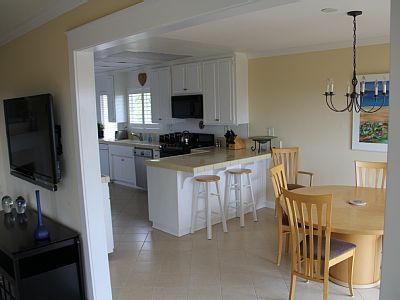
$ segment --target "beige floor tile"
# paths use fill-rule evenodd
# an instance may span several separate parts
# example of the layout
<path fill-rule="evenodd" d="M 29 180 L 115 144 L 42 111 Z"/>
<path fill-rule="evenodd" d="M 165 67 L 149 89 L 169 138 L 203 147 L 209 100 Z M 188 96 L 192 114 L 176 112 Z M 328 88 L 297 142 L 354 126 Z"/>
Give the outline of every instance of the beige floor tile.
<path fill-rule="evenodd" d="M 240 286 L 253 286 L 252 279 L 252 278 L 249 274 L 241 272 L 237 272 L 233 273 L 231 272 L 227 273 L 221 272 L 221 282 L 222 288 L 228 289 L 229 287 Z"/>
<path fill-rule="evenodd" d="M 192 272 L 190 275 L 190 280 L 189 285 L 191 288 L 212 287 L 216 287 L 214 286 L 220 287 L 221 285 L 221 276 L 220 272 L 200 272 L 196 273 Z"/>
<path fill-rule="evenodd" d="M 235 218 L 228 221 L 228 233 L 223 233 L 220 224 L 213 226 L 213 239 L 209 241 L 206 237 L 206 230 L 200 230 L 195 233 L 178 238 L 158 230 L 153 230 L 148 219 L 147 196 L 145 192 L 110 184 L 115 244 L 115 252 L 109 255 L 110 271 L 114 300 L 137 299 L 175 299 L 202 299 L 207 300 L 220 299 L 239 300 L 254 299 L 287 299 L 290 285 L 290 255 L 283 255 L 281 266 L 276 267 L 276 220 L 272 209 L 262 209 L 258 211 L 259 222 L 253 222 L 251 213 L 246 215 L 244 228 L 240 228 L 239 219 Z M 306 283 L 300 279 L 297 283 L 295 299 L 318 300 L 322 299 L 322 284 Z M 356 290 L 355 299 L 376 300 L 379 296 L 379 288 Z M 330 283 L 329 299 L 349 299 L 347 289 Z"/>
<path fill-rule="evenodd" d="M 256 300 L 257 298 L 254 287 L 252 285 L 248 286 L 244 285 L 246 286 L 232 286 L 226 287 L 222 286 L 222 295 L 223 299 L 232 300 Z"/>
<path fill-rule="evenodd" d="M 221 286 L 212 286 L 204 285 L 206 286 L 192 287 L 190 288 L 188 294 L 188 299 L 191 300 L 220 300 L 222 299 Z"/>
<path fill-rule="evenodd" d="M 153 298 L 153 288 L 140 287 L 136 287 L 132 288 L 132 287 L 127 289 L 123 289 L 119 294 L 118 300 L 152 300 Z"/>

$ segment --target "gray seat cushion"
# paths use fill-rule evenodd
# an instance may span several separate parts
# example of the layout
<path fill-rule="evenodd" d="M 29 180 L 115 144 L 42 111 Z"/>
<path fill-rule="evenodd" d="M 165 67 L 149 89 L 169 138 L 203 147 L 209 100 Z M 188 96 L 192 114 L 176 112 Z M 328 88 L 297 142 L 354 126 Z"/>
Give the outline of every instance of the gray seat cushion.
<path fill-rule="evenodd" d="M 297 184 L 289 184 L 288 182 L 287 186 L 288 190 L 292 190 L 305 187 L 305 186 Z"/>
<path fill-rule="evenodd" d="M 352 244 L 352 243 L 337 239 L 331 237 L 330 244 L 330 258 L 328 259 L 333 259 L 343 254 L 356 248 L 356 245 Z M 314 236 L 314 259 L 317 259 L 318 240 L 318 236 Z M 322 240 L 321 251 L 322 251 L 321 255 L 321 259 L 324 260 L 325 258 L 325 238 L 324 236 Z M 309 249 L 310 250 L 309 246 L 307 246 L 307 256 L 309 257 L 310 253 Z M 309 238 L 307 235 L 307 245 L 309 245 Z M 303 251 L 302 247 L 302 243 L 301 246 L 301 251 Z"/>

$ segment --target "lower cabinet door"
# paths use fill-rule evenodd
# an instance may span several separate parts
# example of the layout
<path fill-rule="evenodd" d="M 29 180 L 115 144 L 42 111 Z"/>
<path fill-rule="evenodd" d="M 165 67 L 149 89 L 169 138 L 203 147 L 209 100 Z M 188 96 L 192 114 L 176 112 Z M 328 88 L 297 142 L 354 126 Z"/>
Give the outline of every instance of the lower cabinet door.
<path fill-rule="evenodd" d="M 127 183 L 131 185 L 135 185 L 135 172 L 134 161 L 133 157 L 128 157 L 115 155 L 111 155 L 112 163 L 112 173 L 113 180 L 120 181 Z"/>

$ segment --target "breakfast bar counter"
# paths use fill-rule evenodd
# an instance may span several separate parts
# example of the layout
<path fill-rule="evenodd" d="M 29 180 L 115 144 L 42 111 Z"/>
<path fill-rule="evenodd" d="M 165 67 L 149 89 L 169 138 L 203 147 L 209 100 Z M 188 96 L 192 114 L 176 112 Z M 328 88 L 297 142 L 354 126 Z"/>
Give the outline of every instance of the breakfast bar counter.
<path fill-rule="evenodd" d="M 251 176 L 255 199 L 257 208 L 267 207 L 274 203 L 272 194 L 267 192 L 267 174 L 271 161 L 271 154 L 266 152 L 258 153 L 249 149 L 231 150 L 222 148 L 194 149 L 191 154 L 182 155 L 150 160 L 146 161 L 147 169 L 149 212 L 149 218 L 153 223 L 153 227 L 179 237 L 188 234 L 190 230 L 192 204 L 193 184 L 192 178 L 199 175 L 217 175 L 222 179 L 219 181 L 222 199 L 224 199 L 225 175 L 226 170 L 232 168 L 247 168 L 252 170 Z M 236 212 L 232 210 L 228 213 L 227 219 L 236 217 Z M 205 220 L 197 225 L 197 229 L 206 228 Z M 222 221 L 218 215 L 212 222 L 214 224 Z M 216 200 L 212 210 L 217 210 L 218 205 Z M 247 201 L 248 194 L 243 194 Z M 271 198 L 269 203 L 266 198 Z M 249 206 L 247 211 L 251 211 Z"/>

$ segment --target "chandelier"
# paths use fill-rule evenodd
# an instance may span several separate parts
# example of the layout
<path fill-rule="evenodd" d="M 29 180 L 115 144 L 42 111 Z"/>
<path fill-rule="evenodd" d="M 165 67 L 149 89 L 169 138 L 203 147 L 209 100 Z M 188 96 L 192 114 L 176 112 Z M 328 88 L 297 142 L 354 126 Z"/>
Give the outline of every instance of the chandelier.
<path fill-rule="evenodd" d="M 334 80 L 328 79 L 325 93 L 323 95 L 325 96 L 327 105 L 333 112 L 342 112 L 347 111 L 352 112 L 353 110 L 357 113 L 361 112 L 368 113 L 375 113 L 383 107 L 387 96 L 387 83 L 384 77 L 382 82 L 375 81 L 373 98 L 372 102 L 365 106 L 364 97 L 366 95 L 365 88 L 365 77 L 363 77 L 359 85 L 359 93 L 357 90 L 358 81 L 356 75 L 356 17 L 362 14 L 362 11 L 349 11 L 346 15 L 353 17 L 353 75 L 350 87 L 350 82 L 347 86 L 347 91 L 345 95 L 347 99 L 347 105 L 344 107 L 339 109 L 333 104 L 334 88 Z M 379 92 L 379 85 L 382 85 L 382 93 Z"/>

